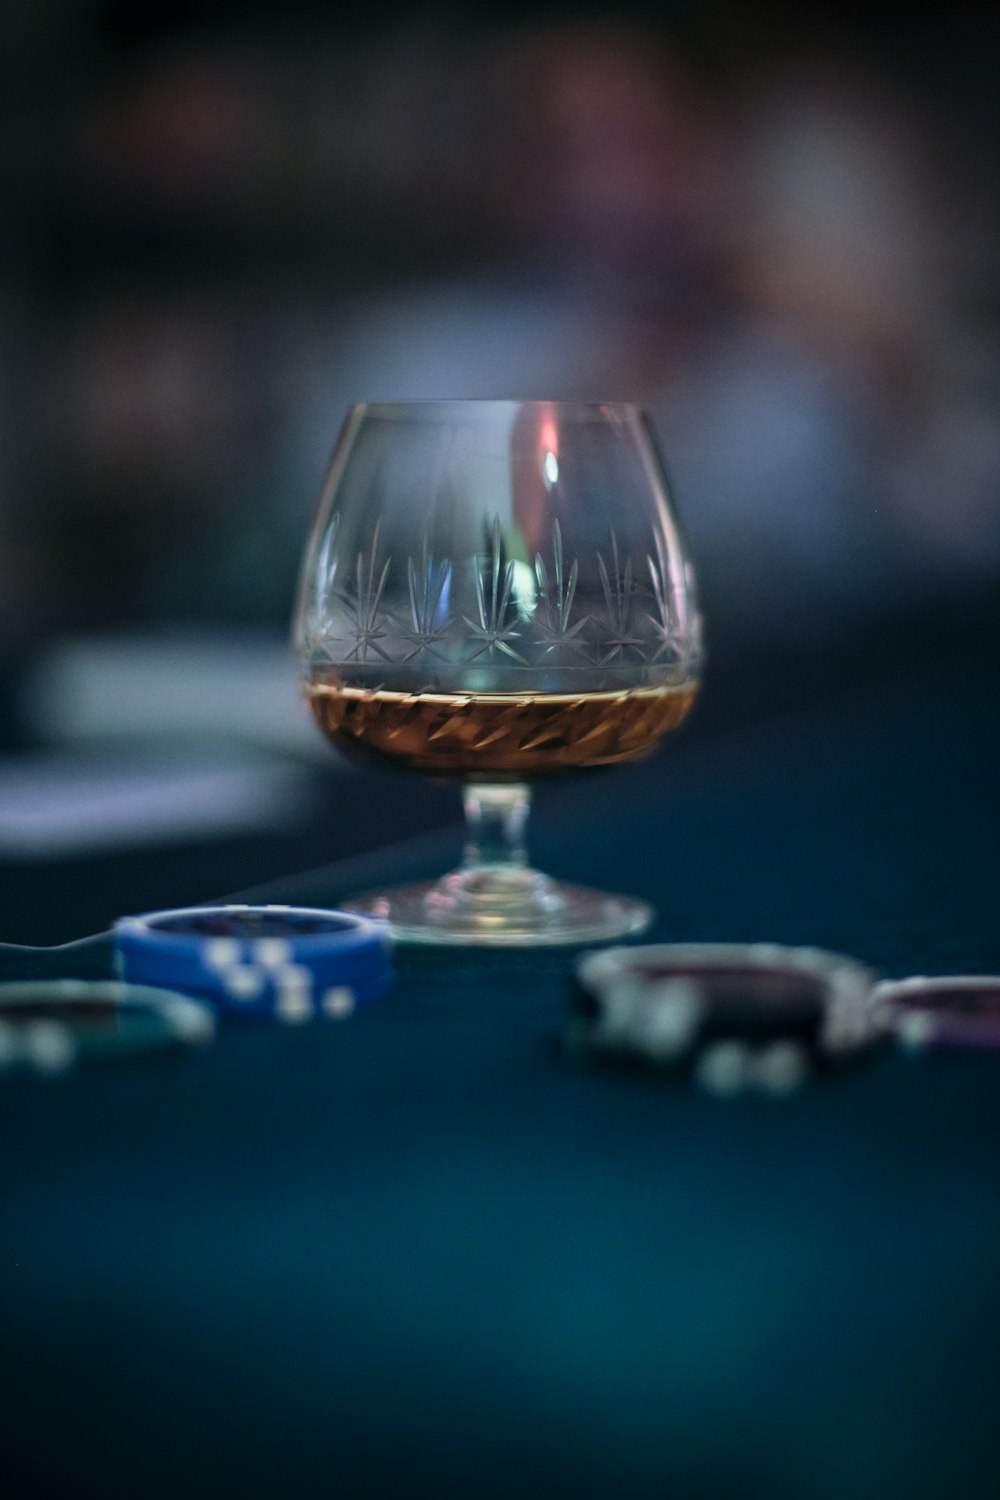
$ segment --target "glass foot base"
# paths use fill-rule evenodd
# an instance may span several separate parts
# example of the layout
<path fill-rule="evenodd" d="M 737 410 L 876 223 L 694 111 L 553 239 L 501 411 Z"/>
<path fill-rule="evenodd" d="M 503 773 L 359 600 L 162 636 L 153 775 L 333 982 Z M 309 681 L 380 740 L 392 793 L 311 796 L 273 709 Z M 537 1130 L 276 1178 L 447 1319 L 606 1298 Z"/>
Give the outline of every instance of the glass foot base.
<path fill-rule="evenodd" d="M 609 894 L 556 881 L 534 870 L 487 867 L 452 872 L 438 880 L 364 894 L 342 904 L 343 909 L 387 920 L 397 941 L 408 943 L 495 946 L 557 945 L 603 941 L 645 931 L 654 917 L 649 905 L 631 897 Z"/>

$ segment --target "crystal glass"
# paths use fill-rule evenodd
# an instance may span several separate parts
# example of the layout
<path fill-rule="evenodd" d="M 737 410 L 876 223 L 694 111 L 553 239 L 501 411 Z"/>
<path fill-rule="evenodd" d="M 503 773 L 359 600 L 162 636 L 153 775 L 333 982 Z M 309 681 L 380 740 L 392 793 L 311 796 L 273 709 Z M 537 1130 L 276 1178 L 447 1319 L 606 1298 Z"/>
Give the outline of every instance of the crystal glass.
<path fill-rule="evenodd" d="M 357 405 L 350 410 L 340 435 L 305 553 L 293 632 L 304 688 L 317 723 L 335 744 L 372 762 L 462 783 L 469 838 L 461 868 L 425 884 L 363 894 L 344 905 L 386 919 L 400 940 L 460 944 L 580 943 L 642 932 L 653 914 L 643 901 L 562 883 L 528 866 L 525 839 L 531 785 L 546 778 L 609 767 L 645 756 L 687 717 L 699 687 L 700 644 L 693 578 L 646 415 L 629 404 L 457 400 Z"/>

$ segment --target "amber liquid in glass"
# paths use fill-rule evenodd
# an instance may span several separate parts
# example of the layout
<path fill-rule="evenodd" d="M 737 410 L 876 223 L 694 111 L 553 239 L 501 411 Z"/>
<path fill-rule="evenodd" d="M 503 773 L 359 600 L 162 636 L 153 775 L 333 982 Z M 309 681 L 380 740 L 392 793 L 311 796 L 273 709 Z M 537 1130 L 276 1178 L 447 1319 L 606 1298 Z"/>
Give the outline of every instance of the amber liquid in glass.
<path fill-rule="evenodd" d="M 445 776 L 486 780 L 519 780 L 634 761 L 650 754 L 662 737 L 679 726 L 687 716 L 697 695 L 697 684 L 582 694 L 437 694 L 364 689 L 319 680 L 305 690 L 316 722 L 335 744 L 383 764 Z"/>

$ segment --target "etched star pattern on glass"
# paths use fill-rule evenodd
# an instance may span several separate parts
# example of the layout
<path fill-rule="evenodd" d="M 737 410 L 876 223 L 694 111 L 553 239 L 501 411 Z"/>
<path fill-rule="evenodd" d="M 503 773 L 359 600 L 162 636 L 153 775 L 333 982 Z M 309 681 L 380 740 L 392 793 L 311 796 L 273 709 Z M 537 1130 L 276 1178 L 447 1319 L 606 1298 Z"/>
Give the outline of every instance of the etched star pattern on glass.
<path fill-rule="evenodd" d="M 363 895 L 349 905 L 387 918 L 399 938 L 423 942 L 513 944 L 584 942 L 643 930 L 652 916 L 646 903 L 552 880 L 527 864 L 524 839 L 531 783 L 555 775 L 595 770 L 647 756 L 687 716 L 697 693 L 701 663 L 700 626 L 691 571 L 647 419 L 635 406 L 545 402 L 442 401 L 358 405 L 346 417 L 305 552 L 293 633 L 305 690 L 318 724 L 336 744 L 382 765 L 464 782 L 469 841 L 461 868 L 424 885 Z"/>

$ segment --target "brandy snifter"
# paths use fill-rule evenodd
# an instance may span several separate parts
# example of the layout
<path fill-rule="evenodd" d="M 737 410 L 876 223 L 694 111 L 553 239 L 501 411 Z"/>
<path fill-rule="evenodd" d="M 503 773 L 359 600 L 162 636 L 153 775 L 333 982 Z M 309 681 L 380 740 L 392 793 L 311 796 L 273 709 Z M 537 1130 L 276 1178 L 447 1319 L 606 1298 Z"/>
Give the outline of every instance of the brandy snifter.
<path fill-rule="evenodd" d="M 642 900 L 565 883 L 530 868 L 525 841 L 531 785 L 546 778 L 607 768 L 644 757 L 685 720 L 698 693 L 701 650 L 693 577 L 647 416 L 633 404 L 456 400 L 357 404 L 346 416 L 305 551 L 294 623 L 294 641 L 306 695 L 317 723 L 336 746 L 382 766 L 460 782 L 469 835 L 461 867 L 427 883 L 361 894 L 343 905 L 387 919 L 397 939 L 412 942 L 511 945 L 591 942 L 644 931 L 653 914 Z"/>

